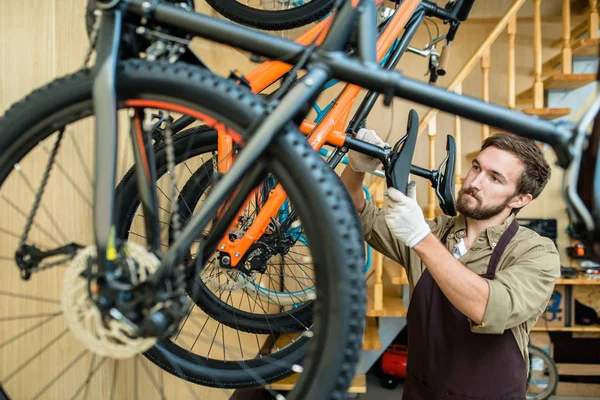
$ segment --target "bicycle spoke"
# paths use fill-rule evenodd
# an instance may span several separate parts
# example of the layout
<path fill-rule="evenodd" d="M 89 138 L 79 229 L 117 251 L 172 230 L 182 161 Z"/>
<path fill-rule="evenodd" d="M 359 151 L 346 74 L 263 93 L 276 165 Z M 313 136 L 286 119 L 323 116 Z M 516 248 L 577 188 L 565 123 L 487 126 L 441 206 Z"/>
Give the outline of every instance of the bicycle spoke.
<path fill-rule="evenodd" d="M 20 294 L 21 293 L 16 293 L 4 291 L 0 291 L 0 295 L 8 296 L 18 298 L 22 298 L 24 299 L 37 301 L 55 304 L 61 304 L 60 300 L 56 299 L 52 299 Z"/>
<path fill-rule="evenodd" d="M 185 376 L 181 370 L 177 365 L 176 363 L 172 362 L 170 353 L 168 352 L 163 350 L 159 347 L 156 347 L 165 357 L 169 363 L 174 369 L 175 370 L 175 374 L 181 378 L 185 386 L 190 393 L 195 399 L 200 400 L 200 399 L 194 391 L 190 388 L 190 383 L 183 377 Z"/>
<path fill-rule="evenodd" d="M 88 377 L 91 381 L 91 379 L 98 371 L 107 359 L 108 358 L 102 358 Z M 75 399 L 77 396 L 84 388 L 87 383 L 87 379 L 77 390 L 73 396 L 72 395 L 71 400 Z"/>
<path fill-rule="evenodd" d="M 195 301 L 193 301 L 189 311 L 186 316 L 177 333 L 173 341 L 175 343 L 176 343 L 177 339 L 181 333 L 196 304 L 195 305 Z"/>
<path fill-rule="evenodd" d="M 91 176 L 91 174 L 84 160 L 81 150 L 74 137 L 72 129 L 67 128 L 67 132 L 68 132 L 73 144 L 73 146 L 80 162 L 83 171 L 87 178 L 91 188 L 95 187 L 94 186 L 94 181 Z"/>
<path fill-rule="evenodd" d="M 15 238 L 20 240 L 20 235 L 17 234 L 9 231 L 5 229 L 0 227 L 0 232 L 4 233 Z"/>
<path fill-rule="evenodd" d="M 77 356 L 64 368 L 49 382 L 35 395 L 33 397 L 34 400 L 38 398 L 43 394 L 49 389 L 77 363 L 89 350 L 85 349 Z"/>
<path fill-rule="evenodd" d="M 69 331 L 68 327 L 61 333 L 51 341 L 47 344 L 37 353 L 33 356 L 28 359 L 4 378 L 0 382 L 3 384 L 5 384 L 15 376 L 34 360 L 34 359 L 38 357 L 51 347 L 51 346 L 57 342 L 66 335 Z"/>
<path fill-rule="evenodd" d="M 147 239 L 147 237 L 136 233 L 132 231 L 128 231 L 128 233 L 133 235 L 137 237 Z M 161 243 L 161 246 L 163 246 L 167 248 L 170 247 L 167 244 Z"/>
<path fill-rule="evenodd" d="M 138 399 L 138 356 L 136 356 L 133 361 L 134 365 L 133 374 L 134 378 L 133 393 L 133 399 L 136 400 Z"/>
<path fill-rule="evenodd" d="M 96 355 L 95 353 L 94 353 L 91 359 L 89 368 L 88 373 L 88 377 L 86 380 L 85 385 L 84 400 L 86 400 L 88 398 L 89 390 L 89 384 L 91 381 L 91 375 L 94 363 L 95 363 Z"/>
<path fill-rule="evenodd" d="M 89 200 L 89 199 L 84 193 L 82 189 L 76 184 L 74 180 L 66 171 L 58 161 L 57 159 L 54 164 L 66 179 L 70 183 L 73 188 L 81 197 L 88 205 L 91 208 L 93 208 L 93 202 Z M 41 147 L 49 154 L 52 152 L 44 145 Z"/>
<path fill-rule="evenodd" d="M 5 341 L 1 343 L 0 344 L 0 349 L 9 344 L 15 341 L 29 333 L 30 333 L 41 327 L 47 323 L 51 321 L 57 317 L 59 315 L 55 315 L 35 325 Z"/>
<path fill-rule="evenodd" d="M 113 365 L 114 363 L 113 376 L 111 388 L 111 393 L 110 400 L 114 400 L 115 396 L 116 388 L 116 380 L 119 364 L 118 360 L 115 359 Z"/>
<path fill-rule="evenodd" d="M 0 321 L 18 320 L 27 319 L 31 319 L 47 317 L 53 317 L 62 314 L 62 311 L 60 311 L 55 313 L 35 314 L 4 317 L 0 317 Z"/>
<path fill-rule="evenodd" d="M 157 390 L 160 394 L 162 400 L 166 398 L 163 390 L 163 387 L 158 384 L 155 378 L 151 373 L 146 364 L 142 361 L 140 361 L 140 366 L 141 364 L 142 368 L 146 373 L 146 374 L 153 385 Z"/>
<path fill-rule="evenodd" d="M 49 239 L 59 246 L 61 246 L 61 243 L 51 234 L 39 224 L 33 220 L 32 225 L 36 227 Z M 1 198 L 14 209 L 17 213 L 21 215 L 27 220 L 29 217 L 26 213 L 15 204 L 4 196 L 2 194 Z"/>
<path fill-rule="evenodd" d="M 61 238 L 65 242 L 69 242 L 66 236 L 63 232 L 58 226 L 57 222 L 52 216 L 50 211 L 44 204 L 40 204 L 42 210 L 46 215 Z M 21 177 L 25 184 L 33 195 L 36 196 L 36 191 L 31 183 L 23 171 L 19 164 L 15 164 L 15 168 L 18 173 Z"/>

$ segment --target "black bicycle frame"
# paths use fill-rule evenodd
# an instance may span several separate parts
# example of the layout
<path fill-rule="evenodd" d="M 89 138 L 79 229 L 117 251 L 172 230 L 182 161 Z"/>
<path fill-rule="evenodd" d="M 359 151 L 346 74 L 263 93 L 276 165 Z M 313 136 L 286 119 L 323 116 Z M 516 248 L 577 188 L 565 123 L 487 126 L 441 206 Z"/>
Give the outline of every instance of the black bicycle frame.
<path fill-rule="evenodd" d="M 154 278 L 158 282 L 178 262 L 216 214 L 220 204 L 227 199 L 243 178 L 256 164 L 275 136 L 291 119 L 306 111 L 305 105 L 315 100 L 329 78 L 340 80 L 382 93 L 388 98 L 400 97 L 549 144 L 557 154 L 559 166 L 567 167 L 571 160 L 568 143 L 572 136 L 573 125 L 568 123 L 555 123 L 536 118 L 470 97 L 453 93 L 403 76 L 400 72 L 384 70 L 371 60 L 352 59 L 342 52 L 352 32 L 350 27 L 357 16 L 357 11 L 348 0 L 336 14 L 324 43 L 311 56 L 307 65 L 308 73 L 255 128 L 245 133 L 248 142 L 231 168 L 218 183 L 202 208 L 187 224 L 180 238 L 167 251 Z M 114 165 L 106 169 L 106 160 L 115 161 L 116 147 L 116 99 L 114 85 L 114 71 L 120 31 L 120 11 L 109 10 L 103 20 L 98 52 L 99 71 L 94 84 L 94 101 L 97 118 L 96 203 L 95 210 L 96 240 L 101 268 L 107 264 L 102 257 L 110 237 L 110 228 L 113 224 L 112 208 L 114 187 Z M 162 25 L 185 30 L 191 34 L 248 51 L 272 59 L 285 59 L 288 64 L 296 64 L 302 57 L 307 47 L 290 41 L 216 19 L 164 3 L 141 0 L 129 0 L 123 3 L 124 12 L 132 13 Z M 375 44 L 359 40 L 360 55 L 372 55 Z M 366 32 L 359 37 L 375 37 Z"/>

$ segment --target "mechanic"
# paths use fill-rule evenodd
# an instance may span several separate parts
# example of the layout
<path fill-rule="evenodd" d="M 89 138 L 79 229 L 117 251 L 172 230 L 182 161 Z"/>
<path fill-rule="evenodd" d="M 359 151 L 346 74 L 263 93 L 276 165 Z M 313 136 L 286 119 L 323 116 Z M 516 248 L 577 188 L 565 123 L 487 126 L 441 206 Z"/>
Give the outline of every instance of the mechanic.
<path fill-rule="evenodd" d="M 343 171 L 342 178 L 359 212 L 365 239 L 374 249 L 403 265 L 406 270 L 411 291 L 411 299 L 407 317 L 409 354 L 403 399 L 524 399 L 529 366 L 528 351 L 529 332 L 546 308 L 556 281 L 560 276 L 560 257 L 553 242 L 524 227 L 519 227 L 515 217 L 518 211 L 539 196 L 550 177 L 551 169 L 538 146 L 531 140 L 504 133 L 498 133 L 486 139 L 471 166 L 458 194 L 456 204 L 459 216 L 438 215 L 432 222 L 425 220 L 422 210 L 410 192 L 414 192 L 414 185 L 410 185 L 408 196 L 391 187 L 387 189 L 388 206 L 381 210 L 365 200 L 362 187 L 365 174 L 381 167 L 380 160 L 352 151 L 348 154 L 349 166 Z M 358 139 L 380 146 L 387 145 L 371 130 L 361 129 L 357 135 Z"/>

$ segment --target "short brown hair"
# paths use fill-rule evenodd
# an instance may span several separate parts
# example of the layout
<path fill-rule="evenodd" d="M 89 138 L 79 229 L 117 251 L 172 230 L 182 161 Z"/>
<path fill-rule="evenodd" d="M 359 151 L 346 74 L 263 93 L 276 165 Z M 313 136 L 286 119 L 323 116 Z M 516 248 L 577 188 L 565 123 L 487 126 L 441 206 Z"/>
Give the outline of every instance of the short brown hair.
<path fill-rule="evenodd" d="M 503 133 L 497 133 L 484 140 L 480 151 L 492 146 L 511 153 L 524 163 L 525 167 L 517 185 L 517 189 L 516 194 L 531 194 L 533 199 L 537 198 L 542 191 L 549 180 L 551 175 L 551 168 L 538 145 L 532 140 L 511 134 Z"/>

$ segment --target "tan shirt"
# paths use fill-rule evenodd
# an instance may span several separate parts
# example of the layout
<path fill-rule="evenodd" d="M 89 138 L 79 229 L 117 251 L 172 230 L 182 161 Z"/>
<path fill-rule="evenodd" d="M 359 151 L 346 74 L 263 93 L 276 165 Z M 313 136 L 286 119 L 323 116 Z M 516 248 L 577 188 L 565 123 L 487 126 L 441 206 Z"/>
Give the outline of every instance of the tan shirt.
<path fill-rule="evenodd" d="M 471 331 L 475 333 L 490 334 L 502 334 L 506 329 L 511 329 L 528 367 L 529 366 L 527 349 L 529 333 L 540 315 L 545 312 L 556 281 L 560 276 L 560 257 L 553 242 L 524 227 L 519 227 L 518 231 L 507 247 L 497 267 L 495 278 L 488 281 L 490 291 L 489 298 L 481 325 L 471 324 Z M 374 204 L 367 202 L 360 217 L 366 241 L 376 250 L 404 266 L 407 273 L 411 294 L 421 275 L 426 268 L 418 255 L 394 237 L 386 224 L 384 210 L 377 208 Z M 477 274 L 485 274 L 494 247 L 513 219 L 512 214 L 502 225 L 487 228 L 466 253 L 457 260 Z M 433 234 L 440 239 L 449 228 L 450 230 L 446 245 L 451 254 L 460 239 L 466 237 L 466 222 L 464 216 L 452 217 L 441 215 L 431 221 L 427 221 Z"/>

